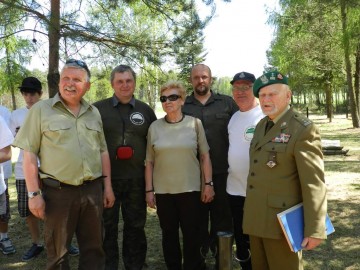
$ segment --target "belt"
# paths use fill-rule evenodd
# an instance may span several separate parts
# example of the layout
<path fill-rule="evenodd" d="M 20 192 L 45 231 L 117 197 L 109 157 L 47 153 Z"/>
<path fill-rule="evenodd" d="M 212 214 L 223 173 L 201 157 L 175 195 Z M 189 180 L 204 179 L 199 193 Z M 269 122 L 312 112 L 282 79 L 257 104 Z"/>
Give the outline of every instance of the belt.
<path fill-rule="evenodd" d="M 100 180 L 103 180 L 104 176 L 102 176 L 93 180 L 89 180 L 83 181 L 83 183 L 79 185 L 72 185 L 64 183 L 52 178 L 46 178 L 42 179 L 42 183 L 47 186 L 55 188 L 68 187 L 81 187 L 86 185 L 91 184 Z"/>

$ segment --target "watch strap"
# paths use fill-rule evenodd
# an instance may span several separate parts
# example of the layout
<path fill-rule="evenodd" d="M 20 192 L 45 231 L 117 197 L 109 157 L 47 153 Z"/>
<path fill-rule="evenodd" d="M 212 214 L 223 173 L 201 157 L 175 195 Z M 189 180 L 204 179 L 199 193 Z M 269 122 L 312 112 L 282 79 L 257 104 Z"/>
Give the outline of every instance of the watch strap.
<path fill-rule="evenodd" d="M 43 195 L 42 194 L 41 190 L 37 190 L 39 191 L 32 192 L 28 192 L 28 196 L 30 199 L 35 197 L 39 195 Z"/>

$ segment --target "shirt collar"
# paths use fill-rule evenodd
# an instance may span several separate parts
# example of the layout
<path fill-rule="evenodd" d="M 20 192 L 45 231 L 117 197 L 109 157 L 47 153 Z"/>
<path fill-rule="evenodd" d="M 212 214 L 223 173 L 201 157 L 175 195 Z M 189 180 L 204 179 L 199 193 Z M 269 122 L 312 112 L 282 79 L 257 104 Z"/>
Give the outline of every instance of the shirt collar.
<path fill-rule="evenodd" d="M 290 109 L 290 105 L 288 105 L 286 109 L 279 115 L 274 119 L 272 120 L 275 124 L 276 123 L 280 120 L 282 116 L 286 114 L 286 112 Z"/>
<path fill-rule="evenodd" d="M 120 104 L 120 105 L 124 103 L 121 103 L 118 99 L 115 94 L 112 97 L 112 101 L 113 107 L 119 106 L 117 105 Z M 129 104 L 133 107 L 135 107 L 135 99 L 133 95 L 132 97 L 128 104 Z"/>
<path fill-rule="evenodd" d="M 193 91 L 192 94 L 188 96 L 185 102 L 186 103 L 192 103 L 196 104 L 197 103 L 201 103 L 195 98 L 194 93 Z M 220 99 L 222 98 L 215 94 L 214 93 L 211 89 L 210 91 L 211 95 L 207 101 L 206 104 L 214 101 L 215 100 Z"/>
<path fill-rule="evenodd" d="M 61 103 L 65 108 L 67 108 L 66 104 L 64 102 L 61 98 L 59 93 L 60 92 L 56 93 L 52 100 L 52 107 L 53 107 L 57 104 Z M 92 108 L 88 102 L 87 102 L 82 98 L 80 102 L 81 106 L 81 108 L 85 110 L 90 109 L 92 110 Z"/>

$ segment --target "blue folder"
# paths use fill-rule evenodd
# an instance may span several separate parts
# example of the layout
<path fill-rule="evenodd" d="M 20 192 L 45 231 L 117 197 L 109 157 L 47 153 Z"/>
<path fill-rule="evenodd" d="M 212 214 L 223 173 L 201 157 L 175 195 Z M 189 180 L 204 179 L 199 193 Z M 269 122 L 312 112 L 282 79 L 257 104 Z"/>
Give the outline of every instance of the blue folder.
<path fill-rule="evenodd" d="M 304 238 L 304 222 L 303 203 L 300 203 L 282 212 L 277 214 L 277 217 L 292 252 L 297 252 L 302 249 L 301 244 Z M 325 222 L 326 230 L 326 234 L 328 235 L 334 232 L 335 230 L 331 221 L 327 213 Z"/>

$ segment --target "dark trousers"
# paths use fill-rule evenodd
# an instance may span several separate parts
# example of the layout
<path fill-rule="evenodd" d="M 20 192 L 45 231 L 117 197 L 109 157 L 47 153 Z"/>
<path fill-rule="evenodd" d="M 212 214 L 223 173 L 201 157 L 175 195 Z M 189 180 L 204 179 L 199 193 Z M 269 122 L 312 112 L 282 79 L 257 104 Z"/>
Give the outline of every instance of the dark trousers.
<path fill-rule="evenodd" d="M 241 196 L 228 195 L 229 197 L 230 206 L 232 214 L 233 225 L 234 231 L 234 237 L 236 245 L 236 256 L 239 261 L 241 266 L 243 270 L 251 270 L 251 263 L 249 249 L 250 251 L 250 243 L 249 236 L 243 233 L 242 227 L 243 219 L 243 212 L 245 197 Z"/>
<path fill-rule="evenodd" d="M 103 199 L 102 180 L 97 180 L 93 182 L 79 187 L 66 185 L 56 188 L 43 185 L 43 194 L 46 204 L 44 225 L 45 243 L 47 251 L 47 269 L 70 270 L 67 256 L 68 252 L 67 248 L 70 244 L 75 232 L 80 251 L 79 264 L 79 269 L 87 270 L 90 269 L 102 270 L 105 266 L 105 255 L 102 247 L 103 233 L 102 221 L 103 203 Z"/>
<path fill-rule="evenodd" d="M 119 264 L 118 227 L 120 215 L 120 207 L 124 223 L 123 236 L 122 256 L 124 265 L 126 270 L 141 270 L 145 262 L 147 247 L 147 243 L 144 229 L 146 221 L 145 181 L 144 178 L 137 178 L 124 180 L 114 179 L 112 181 L 113 190 L 116 198 L 114 206 L 111 208 L 104 210 L 103 219 L 104 217 L 105 236 L 103 245 L 106 256 L 106 270 L 115 270 L 119 269 Z"/>
<path fill-rule="evenodd" d="M 184 192 L 186 193 L 174 194 L 156 194 L 157 211 L 162 231 L 162 242 L 164 257 L 167 269 L 172 270 L 198 270 L 202 269 L 202 262 L 200 252 L 200 221 L 199 216 L 201 203 L 200 198 L 200 192 Z M 183 240 L 183 257 L 180 245 L 179 226 L 181 228 Z M 183 268 L 182 265 L 182 257 L 183 259 Z"/>
<path fill-rule="evenodd" d="M 209 248 L 211 249 L 214 255 L 218 255 L 217 240 L 217 232 L 221 231 L 228 232 L 233 232 L 231 212 L 229 203 L 228 199 L 228 195 L 226 191 L 227 173 L 224 174 L 214 174 L 213 179 L 215 195 L 214 200 L 210 203 L 206 204 L 202 203 L 201 216 L 201 225 L 202 245 L 201 250 L 204 257 L 207 253 Z M 209 218 L 210 220 L 210 231 L 209 228 Z"/>

